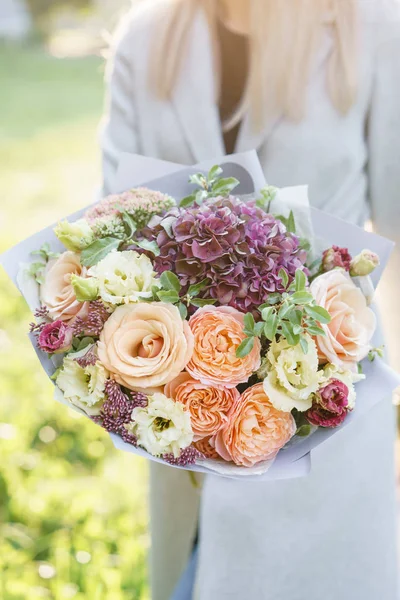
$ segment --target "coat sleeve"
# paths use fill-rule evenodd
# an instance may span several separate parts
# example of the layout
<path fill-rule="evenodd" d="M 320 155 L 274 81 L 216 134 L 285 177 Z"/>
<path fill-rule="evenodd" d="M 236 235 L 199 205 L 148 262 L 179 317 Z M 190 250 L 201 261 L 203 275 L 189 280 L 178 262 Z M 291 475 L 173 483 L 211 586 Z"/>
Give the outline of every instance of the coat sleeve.
<path fill-rule="evenodd" d="M 135 85 L 133 64 L 127 48 L 128 44 L 126 32 L 120 32 L 116 39 L 106 71 L 106 80 L 107 90 L 105 115 L 101 127 L 101 138 L 103 185 L 102 192 L 104 196 L 114 191 L 114 183 L 120 157 L 123 152 L 136 153 L 140 152 L 137 127 L 137 116 L 135 108 Z"/>
<path fill-rule="evenodd" d="M 398 308 L 398 299 L 400 291 L 400 16 L 395 11 L 388 18 L 380 33 L 375 50 L 375 66 L 368 126 L 369 159 L 368 164 L 369 195 L 374 231 L 396 242 L 396 247 L 381 283 L 378 293 L 378 301 L 381 311 L 383 324 L 391 362 L 395 367 L 400 365 L 400 350 L 398 342 L 400 335 L 400 312 Z"/>

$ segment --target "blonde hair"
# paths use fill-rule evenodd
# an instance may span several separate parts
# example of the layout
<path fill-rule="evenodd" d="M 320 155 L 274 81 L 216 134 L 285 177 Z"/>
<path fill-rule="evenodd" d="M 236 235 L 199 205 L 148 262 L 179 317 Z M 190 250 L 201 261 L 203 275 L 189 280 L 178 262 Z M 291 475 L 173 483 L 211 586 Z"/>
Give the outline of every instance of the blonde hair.
<path fill-rule="evenodd" d="M 334 107 L 342 114 L 346 114 L 355 101 L 357 92 L 357 0 L 250 0 L 249 66 L 246 87 L 241 104 L 232 116 L 224 125 L 224 129 L 229 129 L 241 120 L 245 112 L 250 111 L 254 128 L 259 129 L 279 112 L 291 120 L 300 120 L 305 113 L 307 87 L 313 60 L 319 48 L 324 27 L 330 27 L 334 42 L 327 69 L 327 88 Z M 218 99 L 220 92 L 220 71 L 217 30 L 218 18 L 218 0 L 171 0 L 171 8 L 155 38 L 150 73 L 150 84 L 161 99 L 170 98 L 180 70 L 185 48 L 189 41 L 191 27 L 199 9 L 204 10 L 209 26 L 214 58 L 214 69 Z"/>

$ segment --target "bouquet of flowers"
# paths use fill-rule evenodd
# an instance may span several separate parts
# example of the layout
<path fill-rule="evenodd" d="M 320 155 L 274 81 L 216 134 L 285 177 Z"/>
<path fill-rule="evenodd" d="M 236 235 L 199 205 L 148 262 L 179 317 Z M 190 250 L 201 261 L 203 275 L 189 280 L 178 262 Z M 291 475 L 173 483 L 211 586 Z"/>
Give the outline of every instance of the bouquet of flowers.
<path fill-rule="evenodd" d="M 171 465 L 192 469 L 195 464 L 224 473 L 224 464 L 236 472 L 265 472 L 280 452 L 315 434 L 318 429 L 332 429 L 343 425 L 356 406 L 356 384 L 365 377 L 360 362 L 382 352 L 371 344 L 377 321 L 371 306 L 371 274 L 380 262 L 376 253 L 361 249 L 355 257 L 345 248 L 331 245 L 319 253 L 297 232 L 295 211 L 285 216 L 272 212 L 279 190 L 268 186 L 250 198 L 234 195 L 238 181 L 215 166 L 207 174 L 197 173 L 189 178 L 194 192 L 182 199 L 143 186 L 110 196 L 88 209 L 79 219 L 59 222 L 53 231 L 63 247 L 59 253 L 47 242 L 36 249 L 30 263 L 21 267 L 19 277 L 37 290 L 39 302 L 30 331 L 41 355 L 50 357 L 57 398 L 77 408 L 127 446 Z"/>

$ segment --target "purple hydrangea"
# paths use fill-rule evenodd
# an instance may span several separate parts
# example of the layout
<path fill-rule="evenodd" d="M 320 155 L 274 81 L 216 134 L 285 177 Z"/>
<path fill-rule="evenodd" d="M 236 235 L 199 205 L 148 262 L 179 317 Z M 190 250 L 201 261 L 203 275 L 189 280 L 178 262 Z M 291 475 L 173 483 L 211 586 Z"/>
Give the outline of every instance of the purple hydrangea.
<path fill-rule="evenodd" d="M 169 269 L 177 274 L 184 291 L 191 285 L 208 278 L 211 284 L 203 293 L 203 297 L 215 299 L 219 304 L 232 306 L 243 312 L 254 311 L 268 299 L 269 294 L 276 292 L 282 293 L 285 289 L 279 274 L 280 268 L 285 270 L 291 283 L 297 268 L 303 268 L 307 255 L 299 245 L 299 238 L 286 230 L 283 223 L 256 206 L 254 201 L 246 202 L 234 197 L 206 199 L 201 205 L 185 209 L 174 208 L 163 217 L 153 218 L 145 232 L 146 239 L 155 240 L 160 249 L 160 255 L 154 259 L 155 270 L 159 273 Z"/>

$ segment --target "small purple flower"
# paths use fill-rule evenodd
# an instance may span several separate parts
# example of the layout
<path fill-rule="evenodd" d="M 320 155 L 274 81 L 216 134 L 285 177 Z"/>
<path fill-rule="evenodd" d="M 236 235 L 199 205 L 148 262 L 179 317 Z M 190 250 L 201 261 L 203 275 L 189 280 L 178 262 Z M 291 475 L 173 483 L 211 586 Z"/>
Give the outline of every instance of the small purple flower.
<path fill-rule="evenodd" d="M 325 273 L 336 268 L 342 268 L 349 272 L 352 259 L 351 255 L 349 253 L 347 248 L 341 248 L 337 246 L 333 245 L 332 247 L 324 251 L 322 259 L 322 269 Z"/>
<path fill-rule="evenodd" d="M 58 353 L 65 352 L 71 349 L 73 336 L 73 329 L 60 320 L 58 320 L 47 324 L 42 327 L 38 339 L 38 345 L 40 349 L 48 353 Z"/>
<path fill-rule="evenodd" d="M 192 445 L 182 450 L 178 458 L 175 458 L 173 454 L 164 454 L 163 459 L 169 464 L 175 466 L 179 466 L 184 467 L 195 464 L 198 459 L 205 459 L 204 455 L 195 448 Z"/>
<path fill-rule="evenodd" d="M 145 407 L 147 404 L 147 397 L 143 393 L 130 391 L 124 392 L 119 384 L 113 380 L 109 379 L 105 383 L 106 399 L 101 410 L 100 415 L 93 417 L 93 421 L 101 426 L 110 433 L 115 433 L 121 436 L 124 441 L 135 446 L 137 445 L 137 439 L 125 426 L 131 422 L 131 417 L 133 409 L 137 407 Z"/>
<path fill-rule="evenodd" d="M 343 423 L 349 411 L 349 405 L 348 400 L 349 390 L 345 383 L 337 379 L 333 379 L 317 392 L 315 400 L 311 408 L 307 411 L 306 416 L 307 420 L 313 425 L 322 427 L 331 428 L 336 427 Z"/>
<path fill-rule="evenodd" d="M 88 308 L 88 313 L 85 317 L 77 316 L 71 323 L 75 335 L 78 336 L 84 335 L 88 336 L 99 337 L 103 329 L 105 323 L 110 315 L 105 306 L 101 300 L 96 300 L 89 303 Z"/>

